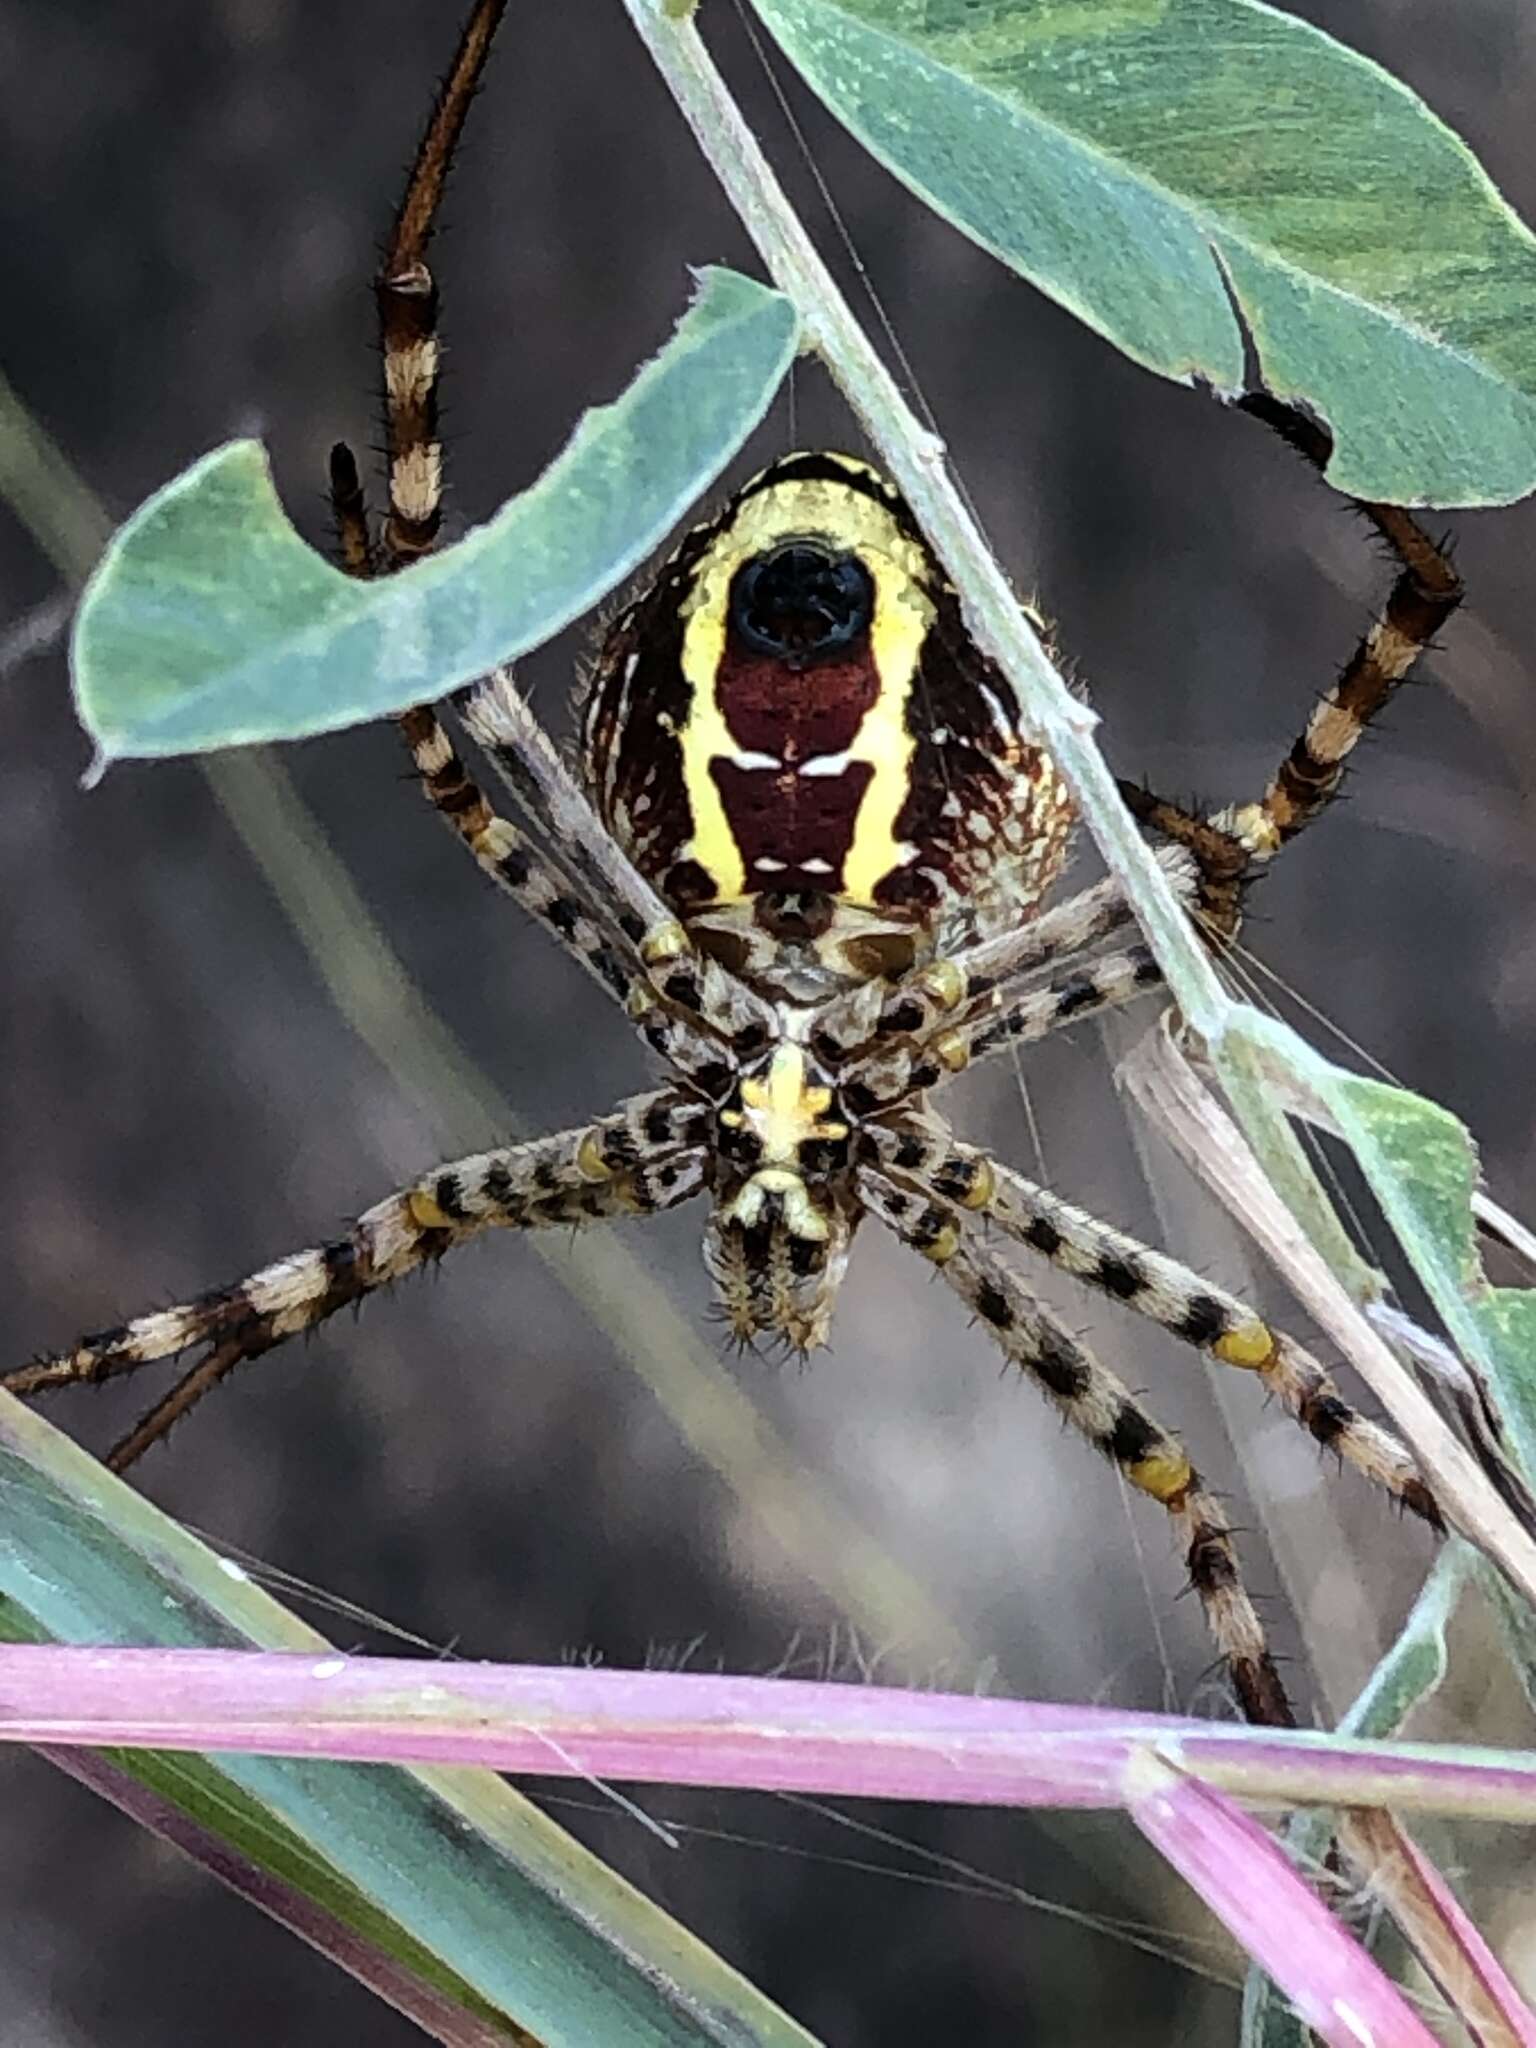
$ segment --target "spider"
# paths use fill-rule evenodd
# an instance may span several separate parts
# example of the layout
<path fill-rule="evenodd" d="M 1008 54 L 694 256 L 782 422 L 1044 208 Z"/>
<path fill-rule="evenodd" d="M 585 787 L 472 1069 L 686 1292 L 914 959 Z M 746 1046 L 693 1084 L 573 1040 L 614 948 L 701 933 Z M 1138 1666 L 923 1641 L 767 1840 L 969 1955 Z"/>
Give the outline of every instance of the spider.
<path fill-rule="evenodd" d="M 689 534 L 608 627 L 584 691 L 578 780 L 501 671 L 459 696 L 457 713 L 514 794 L 536 837 L 493 810 L 432 706 L 399 718 L 425 794 L 497 887 L 544 925 L 624 1009 L 665 1070 L 664 1084 L 575 1129 L 450 1162 L 384 1197 L 335 1241 L 294 1253 L 186 1304 L 154 1310 L 3 1377 L 21 1395 L 128 1373 L 195 1348 L 203 1355 L 108 1457 L 123 1470 L 229 1372 L 489 1229 L 567 1226 L 708 1201 L 704 1256 L 731 1336 L 809 1351 L 824 1344 L 858 1225 L 870 1216 L 928 1262 L 1067 1422 L 1171 1517 L 1214 1641 L 1249 1719 L 1287 1725 L 1293 1714 L 1242 1581 L 1227 1520 L 1177 1440 L 1037 1299 L 996 1248 L 1005 1239 L 1134 1309 L 1224 1364 L 1253 1372 L 1315 1438 L 1437 1530 L 1439 1508 L 1406 1449 L 1347 1405 L 1318 1361 L 1239 1300 L 954 1135 L 934 1100 L 965 1067 L 1156 990 L 1161 974 L 1112 883 L 1044 907 L 1070 853 L 1074 804 L 1053 762 L 1028 736 L 1007 683 L 969 637 L 958 600 L 899 492 L 873 468 L 844 454 L 813 450 L 780 458 Z M 1359 736 L 1461 598 L 1444 552 L 1400 508 L 1361 505 L 1400 563 L 1389 600 L 1260 798 L 1207 816 L 1122 784 L 1186 908 L 1216 949 L 1233 940 L 1252 875 L 1328 806 Z M 387 431 L 388 509 L 376 531 L 350 449 L 332 450 L 331 494 L 342 564 L 358 577 L 391 573 L 437 545 L 442 502 L 435 283 L 426 258 L 442 190 L 505 0 L 479 0 L 433 110 L 377 278 Z M 1330 450 L 1325 429 L 1255 390 L 1244 402 L 1320 467 Z"/>

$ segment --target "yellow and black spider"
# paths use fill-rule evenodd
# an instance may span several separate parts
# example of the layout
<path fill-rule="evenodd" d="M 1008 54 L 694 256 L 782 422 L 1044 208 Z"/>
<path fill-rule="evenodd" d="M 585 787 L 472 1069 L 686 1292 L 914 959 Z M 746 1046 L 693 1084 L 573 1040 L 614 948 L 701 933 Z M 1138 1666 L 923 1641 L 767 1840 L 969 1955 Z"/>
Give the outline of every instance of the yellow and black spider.
<path fill-rule="evenodd" d="M 1160 971 L 1109 883 L 1042 907 L 1069 854 L 1074 806 L 1055 765 L 1025 732 L 1010 688 L 970 639 L 956 597 L 898 492 L 863 462 L 820 450 L 781 458 L 686 538 L 609 628 L 585 689 L 579 782 L 500 672 L 463 696 L 458 714 L 511 786 L 539 841 L 492 810 L 430 706 L 400 720 L 427 795 L 496 883 L 545 925 L 623 1006 L 666 1070 L 665 1084 L 576 1129 L 443 1165 L 373 1205 L 346 1234 L 183 1305 L 154 1311 L 4 1377 L 15 1393 L 113 1377 L 201 1345 L 206 1353 L 111 1455 L 123 1468 L 226 1373 L 487 1229 L 575 1224 L 707 1199 L 706 1258 L 732 1335 L 810 1349 L 824 1343 L 857 1226 L 871 1215 L 927 1260 L 1069 1422 L 1172 1517 L 1211 1630 L 1249 1717 L 1285 1723 L 1291 1712 L 1240 1577 L 1226 1520 L 1176 1439 L 1040 1304 L 988 1240 L 1006 1237 L 1230 1365 L 1254 1371 L 1313 1435 L 1435 1527 L 1439 1511 L 1406 1450 L 1347 1406 L 1318 1362 L 1235 1298 L 954 1137 L 933 1099 L 965 1067 L 1158 987 Z M 1248 876 L 1328 805 L 1353 745 L 1461 596 L 1450 564 L 1404 511 L 1362 506 L 1402 564 L 1387 605 L 1259 800 L 1204 817 L 1127 786 L 1186 906 L 1216 946 L 1236 934 Z M 375 534 L 350 451 L 333 452 L 332 495 L 344 564 L 359 577 L 391 572 L 436 545 L 442 495 L 435 284 L 425 254 L 457 137 L 503 6 L 480 0 L 432 115 L 377 282 L 386 399 L 389 511 Z M 1259 398 L 1247 402 L 1316 461 L 1327 455 L 1321 430 Z"/>

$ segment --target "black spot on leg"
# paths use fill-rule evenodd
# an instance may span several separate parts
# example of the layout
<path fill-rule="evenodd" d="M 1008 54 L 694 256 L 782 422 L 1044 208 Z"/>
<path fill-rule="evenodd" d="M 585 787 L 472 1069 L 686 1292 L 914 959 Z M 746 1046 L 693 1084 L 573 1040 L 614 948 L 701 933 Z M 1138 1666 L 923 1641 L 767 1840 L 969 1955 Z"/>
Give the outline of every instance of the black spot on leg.
<path fill-rule="evenodd" d="M 1031 1369 L 1042 1385 L 1054 1396 L 1068 1402 L 1080 1400 L 1088 1390 L 1092 1377 L 1087 1362 L 1062 1333 L 1045 1332 L 1031 1364 Z"/>
<path fill-rule="evenodd" d="M 1322 1445 L 1331 1446 L 1348 1427 L 1353 1419 L 1352 1411 L 1340 1397 L 1331 1393 L 1306 1395 L 1301 1404 L 1300 1413 L 1306 1427 Z"/>
<path fill-rule="evenodd" d="M 1062 1233 L 1045 1217 L 1036 1217 L 1031 1220 L 1024 1236 L 1027 1243 L 1048 1258 L 1054 1258 L 1059 1254 L 1062 1244 Z"/>
<path fill-rule="evenodd" d="M 1229 1665 L 1245 1718 L 1254 1725 L 1287 1728 L 1297 1726 L 1295 1716 L 1271 1656 L 1266 1652 L 1256 1658 L 1233 1658 Z"/>
<path fill-rule="evenodd" d="M 826 1263 L 825 1247 L 818 1243 L 798 1237 L 792 1237 L 789 1242 L 789 1261 L 792 1273 L 799 1278 L 809 1278 L 824 1268 Z"/>
<path fill-rule="evenodd" d="M 1146 1289 L 1148 1283 L 1145 1273 L 1134 1259 L 1122 1254 L 1106 1254 L 1099 1259 L 1092 1278 L 1107 1292 L 1119 1299 L 1130 1301 Z"/>
<path fill-rule="evenodd" d="M 428 781 L 433 804 L 447 816 L 459 818 L 476 809 L 482 802 L 480 792 L 455 769 L 448 770 L 443 778 L 433 777 Z"/>
<path fill-rule="evenodd" d="M 333 1240 L 321 1248 L 320 1254 L 326 1277 L 323 1305 L 325 1312 L 331 1312 L 361 1292 L 365 1283 L 361 1271 L 362 1261 L 359 1248 L 350 1237 Z"/>
<path fill-rule="evenodd" d="M 1208 1347 L 1229 1331 L 1230 1319 L 1226 1306 L 1212 1296 L 1202 1294 L 1191 1297 L 1177 1323 L 1171 1326 L 1175 1334 L 1198 1347 Z"/>
<path fill-rule="evenodd" d="M 1405 1481 L 1400 1496 L 1405 1507 L 1420 1517 L 1433 1529 L 1440 1533 L 1445 1533 L 1446 1524 L 1433 1494 L 1422 1479 L 1416 1477 Z"/>
<path fill-rule="evenodd" d="M 695 1014 L 701 1009 L 703 1000 L 701 987 L 697 976 L 691 968 L 677 968 L 667 975 L 663 983 L 663 994 L 680 1008 Z"/>
<path fill-rule="evenodd" d="M 464 1203 L 462 1186 L 456 1173 L 445 1172 L 438 1175 L 433 1184 L 432 1195 L 437 1208 L 445 1215 L 457 1222 L 469 1220 L 471 1212 Z"/>
<path fill-rule="evenodd" d="M 920 1031 L 925 1021 L 925 1013 L 922 1005 L 913 998 L 905 998 L 889 1005 L 881 1012 L 879 1027 L 883 1033 L 910 1035 Z"/>
<path fill-rule="evenodd" d="M 349 1237 L 334 1237 L 330 1243 L 319 1248 L 319 1263 L 326 1268 L 326 1293 L 331 1294 L 349 1285 L 358 1267 L 358 1249 Z"/>
<path fill-rule="evenodd" d="M 1166 1447 L 1167 1441 L 1162 1432 L 1140 1408 L 1129 1400 L 1122 1404 L 1114 1423 L 1101 1440 L 1103 1449 L 1121 1466 L 1134 1466 L 1156 1451 Z"/>
<path fill-rule="evenodd" d="M 105 1355 L 120 1353 L 129 1344 L 129 1331 L 126 1325 L 120 1324 L 82 1338 L 76 1349 Z"/>
<path fill-rule="evenodd" d="M 639 1159 L 639 1146 L 630 1132 L 622 1127 L 615 1127 L 601 1133 L 600 1146 L 603 1161 L 612 1171 L 619 1172 L 633 1165 Z"/>
<path fill-rule="evenodd" d="M 998 1331 L 1011 1330 L 1015 1321 L 1014 1311 L 1003 1289 L 990 1280 L 983 1280 L 977 1288 L 974 1305 L 978 1314 Z"/>
<path fill-rule="evenodd" d="M 1239 1584 L 1239 1577 L 1230 1542 L 1225 1534 L 1202 1524 L 1192 1538 L 1186 1558 L 1186 1564 L 1192 1586 L 1203 1600 L 1229 1590 Z"/>
<path fill-rule="evenodd" d="M 947 1197 L 967 1206 L 976 1189 L 981 1168 L 978 1160 L 959 1154 L 949 1154 L 941 1163 L 934 1174 L 934 1186 Z"/>
<path fill-rule="evenodd" d="M 1089 976 L 1076 976 L 1063 981 L 1055 987 L 1055 1013 L 1058 1019 L 1066 1019 L 1094 1006 L 1101 1000 L 1098 988 Z"/>
<path fill-rule="evenodd" d="M 261 1319 L 242 1285 L 209 1290 L 197 1297 L 191 1306 L 201 1327 L 197 1341 L 232 1335 L 243 1327 L 257 1322 Z"/>
<path fill-rule="evenodd" d="M 589 957 L 605 985 L 613 996 L 622 1004 L 628 996 L 631 986 L 631 978 L 621 962 L 605 947 L 599 947 L 592 952 Z"/>
<path fill-rule="evenodd" d="M 950 1219 L 944 1211 L 935 1205 L 927 1204 L 912 1224 L 908 1226 L 911 1241 L 918 1250 L 925 1253 L 937 1246 L 950 1226 Z"/>
<path fill-rule="evenodd" d="M 910 1170 L 919 1168 L 923 1163 L 926 1152 L 924 1141 L 914 1133 L 906 1133 L 899 1138 L 893 1157 L 893 1162 L 897 1167 Z"/>

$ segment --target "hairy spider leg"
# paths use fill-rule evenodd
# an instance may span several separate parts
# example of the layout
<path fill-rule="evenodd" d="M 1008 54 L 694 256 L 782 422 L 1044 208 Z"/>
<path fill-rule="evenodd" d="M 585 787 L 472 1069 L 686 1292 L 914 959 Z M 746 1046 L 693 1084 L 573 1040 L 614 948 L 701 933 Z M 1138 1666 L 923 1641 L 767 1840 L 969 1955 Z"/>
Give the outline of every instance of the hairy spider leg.
<path fill-rule="evenodd" d="M 696 1018 L 740 1052 L 756 1051 L 768 1038 L 765 1006 L 714 962 L 701 960 L 681 922 L 614 847 L 594 878 L 591 848 L 605 838 L 591 809 L 542 733 L 536 737 L 509 677 L 498 673 L 467 695 L 466 716 L 518 790 L 535 788 L 543 801 L 537 813 L 559 848 L 559 858 L 538 852 L 525 834 L 495 812 L 467 771 L 432 708 L 415 706 L 399 720 L 426 793 L 486 871 L 557 935 L 622 1003 L 649 1014 L 643 989 Z M 504 8 L 504 0 L 484 0 L 468 23 L 423 135 L 375 285 L 383 368 L 389 508 L 381 536 L 380 565 L 366 546 L 367 521 L 350 454 L 332 465 L 333 501 L 344 566 L 359 574 L 402 569 L 437 546 L 442 518 L 443 457 L 438 420 L 440 361 L 437 287 L 426 256 L 457 144 Z M 646 1035 L 665 1038 L 667 1054 L 689 1069 L 718 1066 L 718 1049 L 652 1015 Z"/>
<path fill-rule="evenodd" d="M 868 1168 L 860 1174 L 860 1190 L 871 1210 L 904 1242 L 927 1258 L 984 1325 L 1005 1356 L 1036 1383 L 1066 1423 L 1115 1464 L 1129 1482 L 1164 1508 L 1173 1523 L 1212 1639 L 1230 1675 L 1246 1718 L 1261 1725 L 1292 1726 L 1296 1721 L 1269 1649 L 1261 1622 L 1244 1587 L 1229 1524 L 1216 1500 L 1206 1491 L 1180 1442 L 1032 1296 L 1009 1268 L 972 1240 L 957 1209 L 902 1187 L 882 1173 Z"/>
<path fill-rule="evenodd" d="M 1005 988 L 993 992 L 969 1014 L 916 1040 L 898 1040 L 850 1064 L 839 1076 L 841 1099 L 858 1115 L 869 1116 L 897 1107 L 917 1094 L 940 1087 L 979 1060 L 1046 1037 L 1063 1028 L 1127 1005 L 1162 984 L 1161 970 L 1149 947 L 1140 944 L 1071 967 L 1046 983 L 1013 995 Z"/>
<path fill-rule="evenodd" d="M 1224 1365 L 1253 1371 L 1309 1435 L 1438 1531 L 1445 1530 L 1440 1508 L 1410 1453 L 1390 1433 L 1352 1409 L 1322 1365 L 1294 1339 L 1274 1329 L 1239 1299 L 1179 1262 L 1075 1207 L 978 1148 L 961 1143 L 941 1120 L 929 1115 L 869 1127 L 867 1145 L 887 1174 L 939 1201 L 977 1215 L 1078 1281 L 1137 1312 Z"/>
<path fill-rule="evenodd" d="M 1202 923 L 1215 940 L 1230 941 L 1240 926 L 1246 885 L 1255 866 L 1268 861 L 1326 809 L 1340 789 L 1350 754 L 1463 600 L 1464 588 L 1447 552 L 1404 507 L 1356 498 L 1354 506 L 1384 540 L 1400 567 L 1383 609 L 1366 630 L 1332 688 L 1323 694 L 1260 799 L 1227 806 L 1204 819 L 1132 782 L 1121 782 L 1121 793 L 1137 818 L 1161 834 L 1191 846 L 1207 877 L 1201 905 Z M 1241 408 L 1266 423 L 1321 472 L 1331 455 L 1332 437 L 1316 422 L 1262 391 L 1240 400 Z"/>
<path fill-rule="evenodd" d="M 834 1067 L 868 1059 L 894 1040 L 927 1041 L 937 1032 L 964 1029 L 987 1019 L 1020 992 L 1015 985 L 1062 958 L 1081 959 L 1097 944 L 1135 922 L 1133 911 L 1113 879 L 1094 885 L 1011 930 L 955 950 L 890 982 L 875 979 L 835 999 L 818 1012 L 810 1043 L 818 1056 Z M 1157 858 L 1177 896 L 1189 907 L 1197 901 L 1198 865 L 1183 846 L 1159 848 Z"/>
<path fill-rule="evenodd" d="M 544 1228 L 668 1209 L 703 1191 L 707 1108 L 671 1090 L 633 1098 L 608 1117 L 552 1136 L 452 1161 L 382 1199 L 337 1240 L 287 1255 L 239 1281 L 190 1302 L 152 1311 L 0 1377 L 5 1390 L 26 1397 L 71 1384 L 102 1382 L 203 1344 L 212 1350 L 108 1455 L 113 1469 L 124 1470 L 229 1372 L 491 1228 Z"/>

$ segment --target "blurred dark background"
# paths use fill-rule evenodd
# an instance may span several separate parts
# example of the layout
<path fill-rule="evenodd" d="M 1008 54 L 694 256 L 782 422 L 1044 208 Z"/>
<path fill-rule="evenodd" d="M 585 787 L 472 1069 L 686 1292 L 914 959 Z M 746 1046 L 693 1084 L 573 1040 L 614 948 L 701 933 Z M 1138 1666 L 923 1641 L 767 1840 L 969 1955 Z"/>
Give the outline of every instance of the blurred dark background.
<path fill-rule="evenodd" d="M 830 1355 L 803 1372 L 748 1358 L 721 1375 L 697 1256 L 698 1214 L 688 1212 L 597 1244 L 494 1242 L 240 1378 L 139 1471 L 153 1497 L 224 1543 L 322 1591 L 316 1618 L 341 1644 L 389 1645 L 353 1608 L 464 1656 L 890 1675 L 1067 1699 L 1227 1711 L 1163 1526 L 1048 1417 L 914 1261 L 865 1234 Z M 410 787 L 390 729 L 313 742 L 260 765 L 120 767 L 89 797 L 52 613 L 64 585 L 38 541 L 0 507 L 0 971 L 2 975 L 0 1329 L 11 1360 L 305 1245 L 436 1157 L 593 1112 L 644 1079 L 640 1050 L 584 978 L 483 885 Z M 368 275 L 459 10 L 407 0 L 343 7 L 274 0 L 0 0 L 0 367 L 114 519 L 211 445 L 259 432 L 296 519 L 318 541 L 328 443 L 377 439 Z M 813 148 L 1003 560 L 1057 619 L 1122 771 L 1217 800 L 1253 793 L 1384 590 L 1386 573 L 1344 508 L 1255 426 L 1140 372 L 920 211 L 796 93 Z M 1118 1819 L 862 1810 L 883 1841 L 783 1801 L 646 1792 L 643 1803 L 685 1830 L 671 1851 L 594 1793 L 550 1788 L 553 1810 L 835 2044 L 1221 2042 L 1234 2037 L 1236 1964 L 1186 1895 Z M 1456 520 L 1471 608 L 1372 746 L 1341 810 L 1280 864 L 1248 936 L 1261 959 L 1408 1083 L 1452 1106 L 1481 1134 L 1492 1187 L 1516 1209 L 1536 1209 L 1529 1043 L 1536 1011 L 1536 696 L 1528 599 L 1531 511 Z M 453 505 L 461 522 L 485 517 L 657 346 L 687 298 L 687 264 L 751 258 L 617 5 L 515 9 L 470 132 L 436 258 L 446 300 Z M 40 2048 L 416 2039 L 327 1966 L 36 1760 L 0 1758 L 0 2040 Z M 1179 1428 L 1232 1505 L 1303 1711 L 1336 1714 L 1389 1636 L 1429 1557 L 1419 1534 L 1322 1464 L 1285 1419 L 1108 1307 L 1052 1287 L 1076 1327 Z M 970 1086 L 965 1124 L 1110 1218 L 1163 1237 L 1228 1285 L 1260 1285 L 1211 1205 L 1154 1154 L 1154 1198 L 1098 1033 L 1047 1046 L 1022 1077 L 995 1067 Z M 1397 70 L 1469 139 L 1518 207 L 1536 213 L 1536 23 L 1516 0 L 1360 1 L 1302 10 Z M 1478 1625 L 1466 1624 L 1459 1677 L 1427 1730 L 1522 1738 L 1527 1732 Z M 738 24 L 721 0 L 706 26 L 825 243 L 831 238 Z M 1485 1838 L 1472 1861 L 1476 1901 L 1517 1969 L 1536 1963 L 1531 1889 Z M 742 464 L 852 431 L 819 373 L 802 370 Z M 527 664 L 540 709 L 563 730 L 579 633 Z M 101 1394 L 50 1411 L 103 1445 L 139 1403 Z M 400 968 L 376 974 L 337 875 L 354 888 Z"/>

